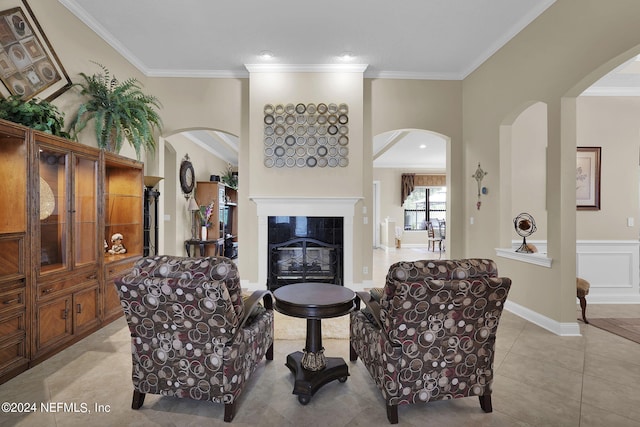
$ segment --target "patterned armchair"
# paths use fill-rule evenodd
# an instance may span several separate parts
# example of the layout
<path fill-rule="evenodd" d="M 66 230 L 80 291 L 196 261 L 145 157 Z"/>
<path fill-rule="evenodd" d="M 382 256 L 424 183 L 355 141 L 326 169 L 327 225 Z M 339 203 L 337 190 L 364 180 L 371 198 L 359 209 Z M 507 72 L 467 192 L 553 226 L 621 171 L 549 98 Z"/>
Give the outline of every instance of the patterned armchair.
<path fill-rule="evenodd" d="M 358 299 L 367 306 L 350 314 L 350 360 L 355 361 L 359 356 L 386 400 L 387 417 L 391 424 L 398 423 L 398 405 L 479 395 L 481 409 L 488 413 L 492 411 L 491 396 L 496 330 L 511 283 L 510 278 L 497 278 L 497 266 L 491 259 L 466 259 L 462 260 L 431 260 L 396 263 L 389 268 L 384 289 L 375 287 L 369 293 L 358 292 Z"/>
<path fill-rule="evenodd" d="M 235 403 L 263 356 L 269 360 L 273 360 L 273 321 L 272 296 L 269 291 L 256 291 L 246 302 L 242 299 L 238 269 L 232 261 L 224 257 L 186 258 L 167 256 L 140 258 L 130 273 L 116 280 L 116 285 L 132 337 L 133 381 L 134 390 L 132 408 L 140 409 L 147 393 L 225 403 L 224 421 L 231 422 L 235 413 Z"/>

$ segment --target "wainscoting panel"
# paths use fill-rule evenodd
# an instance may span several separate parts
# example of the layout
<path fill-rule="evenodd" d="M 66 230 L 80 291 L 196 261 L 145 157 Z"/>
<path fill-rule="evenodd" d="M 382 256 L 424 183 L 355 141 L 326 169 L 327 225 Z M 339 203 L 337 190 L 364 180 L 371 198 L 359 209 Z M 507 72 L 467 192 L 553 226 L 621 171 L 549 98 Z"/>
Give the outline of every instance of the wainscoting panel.
<path fill-rule="evenodd" d="M 586 301 L 590 303 L 640 303 L 640 242 L 636 241 L 577 241 L 576 246 L 576 275 L 590 282 L 590 291 Z"/>

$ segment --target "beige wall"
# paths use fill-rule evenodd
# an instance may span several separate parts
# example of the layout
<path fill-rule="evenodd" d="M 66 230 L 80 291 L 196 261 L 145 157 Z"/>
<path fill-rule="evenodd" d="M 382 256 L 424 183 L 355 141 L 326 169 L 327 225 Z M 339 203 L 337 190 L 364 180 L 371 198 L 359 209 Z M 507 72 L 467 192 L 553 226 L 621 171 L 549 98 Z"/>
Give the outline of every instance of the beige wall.
<path fill-rule="evenodd" d="M 161 181 L 160 191 L 163 208 L 161 218 L 168 214 L 169 221 L 161 221 L 164 227 L 168 227 L 172 233 L 165 233 L 165 239 L 162 249 L 162 254 L 185 256 L 184 241 L 191 238 L 192 215 L 188 208 L 188 200 L 180 190 L 178 177 L 169 177 L 165 182 Z M 181 160 L 188 154 L 196 175 L 196 181 L 209 181 L 211 173 L 220 175 L 226 168 L 226 163 L 206 150 L 193 143 L 182 134 L 176 134 L 166 138 L 166 142 L 175 154 L 167 160 L 175 163 L 171 165 L 164 165 L 162 169 L 179 171 Z M 173 191 L 167 191 L 168 184 L 178 188 Z M 196 200 L 199 204 L 204 205 L 210 201 Z"/>
<path fill-rule="evenodd" d="M 639 185 L 640 111 L 640 97 L 578 97 L 577 114 L 578 125 L 577 142 L 578 146 L 593 147 L 601 147 L 601 209 L 597 211 L 578 211 L 576 215 L 576 236 L 578 240 L 637 240 L 639 229 Z M 628 227 L 627 218 L 634 218 L 634 226 Z"/>
<path fill-rule="evenodd" d="M 426 130 L 440 134 L 447 140 L 447 181 L 449 189 L 448 224 L 449 256 L 455 258 L 463 256 L 463 239 L 462 224 L 464 220 L 464 195 L 461 189 L 467 173 L 462 167 L 463 161 L 462 134 L 462 83 L 458 81 L 446 81 L 375 79 L 370 81 L 371 89 L 371 118 L 370 125 L 374 136 L 384 132 L 401 129 L 417 129 Z M 402 215 L 395 213 L 397 222 L 402 220 Z M 387 216 L 382 213 L 381 221 Z"/>
<path fill-rule="evenodd" d="M 504 259 L 498 260 L 501 273 L 513 278 L 510 300 L 562 324 L 575 322 L 575 226 L 575 157 L 576 135 L 575 101 L 569 97 L 577 95 L 590 84 L 634 54 L 633 50 L 640 42 L 636 19 L 640 11 L 640 2 L 613 2 L 570 0 L 559 0 L 466 79 L 463 84 L 463 98 L 465 175 L 470 175 L 479 161 L 490 174 L 485 178 L 490 188 L 500 188 L 497 181 L 500 174 L 500 126 L 510 121 L 533 102 L 545 102 L 548 112 L 547 195 L 549 255 L 554 261 L 550 269 Z M 465 254 L 496 257 L 492 249 L 500 245 L 500 232 L 510 226 L 510 218 L 505 218 L 499 207 L 500 193 L 486 199 L 480 211 L 474 210 L 471 201 L 474 197 L 474 182 L 469 178 L 465 182 L 466 216 L 475 216 L 474 226 L 465 221 Z"/>
<path fill-rule="evenodd" d="M 501 170 L 500 127 L 511 123 L 531 104 L 542 101 L 547 107 L 548 150 L 546 172 L 549 252 L 554 261 L 550 269 L 498 258 L 500 271 L 514 280 L 510 300 L 560 323 L 575 322 L 575 251 L 576 229 L 575 196 L 575 147 L 578 139 L 575 97 L 598 78 L 640 51 L 640 35 L 636 18 L 640 15 L 640 1 L 559 0 L 463 81 L 434 81 L 363 79 L 358 89 L 353 81 L 344 92 L 320 77 L 306 89 L 301 86 L 308 77 L 293 76 L 295 91 L 281 85 L 277 96 L 296 99 L 330 95 L 344 97 L 352 106 L 361 103 L 354 116 L 357 135 L 351 168 L 324 179 L 311 180 L 324 193 L 327 181 L 332 184 L 331 194 L 363 195 L 362 206 L 371 211 L 371 137 L 382 132 L 404 128 L 426 129 L 450 138 L 448 157 L 448 180 L 451 184 L 451 257 L 478 256 L 495 258 L 494 248 L 501 246 L 501 236 L 512 236 L 511 211 L 502 209 L 500 182 Z M 224 130 L 240 137 L 240 200 L 247 208 L 240 208 L 240 239 L 249 244 L 256 231 L 255 213 L 248 207 L 249 183 L 257 179 L 255 190 L 263 194 L 280 192 L 276 186 L 298 176 L 298 170 L 286 175 L 275 172 L 254 171 L 262 151 L 256 153 L 261 105 L 267 99 L 272 103 L 276 88 L 250 86 L 248 79 L 213 79 L 147 78 L 78 20 L 59 3 L 47 0 L 29 0 L 34 12 L 70 76 L 76 81 L 78 72 L 95 73 L 94 60 L 108 66 L 119 78 L 138 77 L 164 105 L 161 114 L 165 122 L 165 136 L 194 126 Z M 488 173 L 483 183 L 490 191 L 483 199 L 481 210 L 476 209 L 476 187 L 472 175 L 479 161 Z M 364 237 L 353 250 L 361 254 L 361 265 L 371 258 L 370 226 L 363 228 L 360 221 L 357 231 Z M 54 101 L 69 115 L 77 102 L 77 92 L 72 89 Z M 241 260 L 241 272 L 249 281 L 257 278 L 253 256 Z M 625 235 L 633 230 L 618 230 L 620 218 L 613 220 L 615 231 Z M 96 145 L 90 134 L 82 136 L 82 143 Z M 304 185 L 296 186 L 289 192 L 301 193 Z M 178 229 L 188 228 L 187 224 L 172 224 Z M 603 197 L 610 198 L 612 193 L 603 189 Z M 329 89 L 330 93 L 319 92 L 320 87 Z M 603 159 L 611 156 L 606 150 Z"/>

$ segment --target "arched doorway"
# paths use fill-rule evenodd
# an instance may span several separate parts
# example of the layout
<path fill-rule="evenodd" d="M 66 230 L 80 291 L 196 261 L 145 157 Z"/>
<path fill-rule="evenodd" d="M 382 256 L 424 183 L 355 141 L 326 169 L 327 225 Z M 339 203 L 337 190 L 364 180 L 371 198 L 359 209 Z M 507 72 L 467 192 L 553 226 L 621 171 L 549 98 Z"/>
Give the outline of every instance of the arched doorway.
<path fill-rule="evenodd" d="M 440 212 L 447 222 L 450 217 L 450 201 L 446 194 L 450 194 L 449 159 L 449 138 L 436 132 L 419 129 L 397 129 L 376 135 L 373 140 L 374 213 L 373 218 L 374 236 L 380 235 L 379 240 L 374 243 L 378 246 L 387 247 L 393 244 L 389 236 L 390 231 L 395 235 L 396 231 L 386 229 L 387 237 L 379 230 L 393 220 L 394 227 L 401 229 L 403 246 L 427 246 L 426 220 L 429 215 L 429 207 L 425 201 L 423 214 L 408 217 L 402 203 L 401 190 L 401 175 L 409 173 L 431 178 L 431 180 L 421 181 L 419 187 L 443 188 L 439 193 L 445 195 L 444 204 L 444 213 Z"/>
<path fill-rule="evenodd" d="M 159 221 L 161 238 L 159 243 L 160 253 L 174 255 L 186 256 L 184 242 L 191 237 L 192 214 L 188 209 L 188 198 L 181 192 L 178 176 L 178 171 L 182 160 L 187 154 L 195 170 L 196 181 L 209 181 L 212 175 L 223 175 L 229 167 L 236 171 L 238 167 L 238 159 L 239 145 L 237 136 L 220 130 L 199 128 L 178 131 L 161 138 L 161 146 L 162 157 L 158 159 L 164 180 L 160 184 L 161 199 Z"/>

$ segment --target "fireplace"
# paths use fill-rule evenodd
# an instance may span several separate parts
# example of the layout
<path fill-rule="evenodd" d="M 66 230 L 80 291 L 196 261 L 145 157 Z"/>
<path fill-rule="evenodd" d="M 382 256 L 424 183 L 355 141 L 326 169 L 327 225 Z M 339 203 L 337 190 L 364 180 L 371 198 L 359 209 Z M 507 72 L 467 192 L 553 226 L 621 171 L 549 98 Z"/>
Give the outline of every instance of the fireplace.
<path fill-rule="evenodd" d="M 268 221 L 268 265 L 267 288 L 272 291 L 287 284 L 310 282 L 330 283 L 339 285 L 343 285 L 343 217 L 274 216 L 269 216 Z"/>
<path fill-rule="evenodd" d="M 359 201 L 360 197 L 290 197 L 268 196 L 250 196 L 250 199 L 256 203 L 258 220 L 258 288 L 266 285 L 268 281 L 269 247 L 268 227 L 269 217 L 281 216 L 332 217 L 342 218 L 342 258 L 341 265 L 343 286 L 353 286 L 354 208 L 355 204 Z"/>

